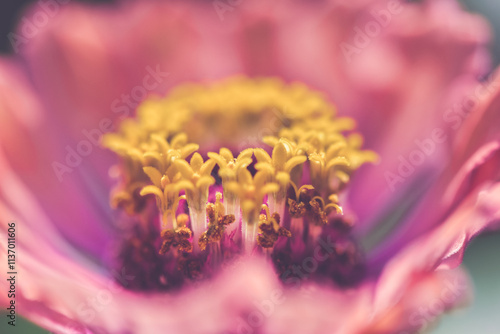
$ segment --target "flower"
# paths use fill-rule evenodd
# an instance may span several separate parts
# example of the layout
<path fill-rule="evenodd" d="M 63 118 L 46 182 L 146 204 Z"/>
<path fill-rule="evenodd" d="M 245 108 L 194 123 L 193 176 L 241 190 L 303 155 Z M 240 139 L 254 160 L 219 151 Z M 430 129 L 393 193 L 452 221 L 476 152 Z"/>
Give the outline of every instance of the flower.
<path fill-rule="evenodd" d="M 17 312 L 40 325 L 57 333 L 383 333 L 418 332 L 442 313 L 465 302 L 470 296 L 468 276 L 458 265 L 468 241 L 483 230 L 498 228 L 500 143 L 498 136 L 498 73 L 482 83 L 489 66 L 485 46 L 490 35 L 482 19 L 462 11 L 454 0 L 414 2 L 356 0 L 345 4 L 337 1 L 167 2 L 144 1 L 99 7 L 70 4 L 58 7 L 58 13 L 30 39 L 17 39 L 18 56 L 1 59 L 0 206 L 2 250 L 10 232 L 6 221 L 16 225 L 16 269 L 22 279 L 16 281 Z M 11 303 L 6 294 L 1 294 L 2 308 Z M 41 9 L 35 6 L 25 14 L 28 19 Z M 7 252 L 1 252 L 2 261 L 7 262 Z"/>

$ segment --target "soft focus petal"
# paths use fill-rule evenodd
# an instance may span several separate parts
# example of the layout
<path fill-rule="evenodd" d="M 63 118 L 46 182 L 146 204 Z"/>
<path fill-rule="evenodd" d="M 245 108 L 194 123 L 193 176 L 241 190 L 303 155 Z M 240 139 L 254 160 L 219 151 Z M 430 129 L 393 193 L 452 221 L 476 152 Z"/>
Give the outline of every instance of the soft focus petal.
<path fill-rule="evenodd" d="M 450 181 L 448 173 L 443 174 L 428 191 L 424 199 L 414 209 L 407 209 L 402 220 L 402 225 L 391 234 L 378 249 L 371 253 L 372 262 L 379 264 L 374 267 L 381 267 L 385 261 L 393 256 L 395 249 L 399 249 L 409 242 L 430 231 L 441 228 L 466 202 L 477 196 L 479 191 L 492 182 L 498 180 L 500 163 L 500 145 L 497 141 L 482 146 L 462 167 Z M 488 228 L 488 224 L 495 221 L 486 222 L 479 220 L 471 220 L 469 224 L 477 224 L 477 231 Z M 450 169 L 454 167 L 453 162 L 449 165 Z M 455 233 L 463 233 L 458 228 Z"/>
<path fill-rule="evenodd" d="M 474 112 L 470 113 L 460 129 L 455 146 L 455 154 L 458 156 L 463 156 L 463 160 L 481 145 L 488 141 L 498 140 L 500 136 L 500 71 L 498 68 L 490 80 L 487 84 L 476 88 L 475 94 L 476 98 L 474 102 L 475 104 Z"/>
<path fill-rule="evenodd" d="M 105 181 L 98 185 L 96 178 L 88 180 L 82 177 L 89 168 L 91 161 L 85 161 L 78 167 L 82 168 L 77 173 L 73 173 L 61 183 L 53 168 L 54 161 L 63 161 L 64 153 L 61 153 L 56 144 L 61 142 L 61 135 L 58 131 L 58 125 L 46 116 L 34 91 L 21 67 L 16 62 L 0 60 L 0 71 L 9 85 L 2 84 L 3 88 L 0 98 L 0 116 L 3 120 L 0 131 L 2 138 L 0 145 L 0 187 L 4 197 L 16 205 L 19 209 L 24 208 L 28 214 L 31 208 L 25 205 L 32 197 L 36 196 L 45 213 L 49 214 L 57 230 L 79 247 L 84 249 L 94 256 L 99 257 L 107 246 L 110 235 L 111 211 L 107 204 L 107 191 L 100 190 L 102 207 L 95 204 L 98 197 L 100 192 L 95 189 L 111 182 Z M 18 175 L 22 175 L 22 181 L 30 185 L 30 190 L 20 193 L 13 190 L 15 182 L 20 182 Z M 33 215 L 32 224 L 37 224 L 37 218 Z"/>
<path fill-rule="evenodd" d="M 114 120 L 120 120 L 127 116 L 132 116 L 137 104 L 149 94 L 157 92 L 162 94 L 173 85 L 181 81 L 199 79 L 196 74 L 202 72 L 203 62 L 199 61 L 203 53 L 200 35 L 193 23 L 197 21 L 193 16 L 196 12 L 189 3 L 166 3 L 146 1 L 117 4 L 112 6 L 90 6 L 71 4 L 65 5 L 51 21 L 39 31 L 36 37 L 21 49 L 21 54 L 25 59 L 36 87 L 44 97 L 43 103 L 66 125 L 68 132 L 78 134 L 85 128 L 99 126 L 99 121 L 106 116 Z"/>
<path fill-rule="evenodd" d="M 8 159 L 20 172 L 27 173 L 33 173 L 33 165 L 37 163 L 38 158 L 38 154 L 34 146 L 32 135 L 30 132 L 37 128 L 42 121 L 42 111 L 41 106 L 33 91 L 30 88 L 25 74 L 15 61 L 0 59 L 0 144 L 3 148 Z"/>
<path fill-rule="evenodd" d="M 402 159 L 416 163 L 419 171 L 426 169 L 427 176 L 437 175 L 447 158 L 449 144 L 455 135 L 445 117 L 448 108 L 462 101 L 463 97 L 477 84 L 479 75 L 485 75 L 485 67 L 468 66 L 477 59 L 477 52 L 486 52 L 486 44 L 489 39 L 489 29 L 483 20 L 460 9 L 455 1 L 444 0 L 402 4 L 398 14 L 392 14 L 388 26 L 382 28 L 380 33 L 369 39 L 369 44 L 352 57 L 352 61 L 347 61 L 339 47 L 342 42 L 354 44 L 355 34 L 352 29 L 366 29 L 367 25 L 376 21 L 374 12 L 381 14 L 390 10 L 386 1 L 353 1 L 333 7 L 329 24 L 349 20 L 348 29 L 324 29 L 325 32 L 345 31 L 336 39 L 337 43 L 321 43 L 334 49 L 331 53 L 322 52 L 335 60 L 329 62 L 338 67 L 331 75 L 317 75 L 316 77 L 330 80 L 331 93 L 340 109 L 357 116 L 361 131 L 365 137 L 367 146 L 375 149 L 380 156 L 380 165 L 367 166 L 356 175 L 349 190 L 351 208 L 357 213 L 362 224 L 370 224 L 374 215 L 385 209 L 385 205 L 398 198 L 408 189 L 419 176 L 417 172 L 403 177 L 403 181 L 393 183 L 388 180 L 388 172 L 398 175 Z M 420 149 L 419 144 L 432 137 L 435 129 L 442 129 L 443 135 L 448 137 L 448 144 L 441 144 L 422 158 L 412 155 L 413 151 Z M 446 20 L 441 19 L 446 12 Z M 327 59 L 320 64 L 328 64 Z"/>
<path fill-rule="evenodd" d="M 500 184 L 495 183 L 486 185 L 470 194 L 466 199 L 447 220 L 433 230 L 419 238 L 404 248 L 385 265 L 379 283 L 379 290 L 382 294 L 385 302 L 379 301 L 376 306 L 384 308 L 386 303 L 392 303 L 402 292 L 405 286 L 400 282 L 409 282 L 412 278 L 422 273 L 440 268 L 444 269 L 456 267 L 461 262 L 463 254 L 468 243 L 473 237 L 483 230 L 499 224 L 500 220 Z"/>
<path fill-rule="evenodd" d="M 450 146 L 452 150 L 448 161 L 440 167 L 442 171 L 437 177 L 430 177 L 427 169 L 417 166 L 413 167 L 419 181 L 411 184 L 411 188 L 407 195 L 393 203 L 393 208 L 399 208 L 403 216 L 396 219 L 400 225 L 384 243 L 379 254 L 371 256 L 377 257 L 381 260 L 385 256 L 389 256 L 397 248 L 412 240 L 442 223 L 457 206 L 468 196 L 490 180 L 495 180 L 499 179 L 500 153 L 499 142 L 494 139 L 499 137 L 496 128 L 500 115 L 496 106 L 498 94 L 497 76 L 478 86 L 464 98 L 473 102 L 467 109 L 459 109 L 454 115 L 456 119 L 452 128 L 456 133 L 453 138 L 447 137 L 445 142 L 439 143 L 433 142 L 437 150 L 441 146 Z M 411 198 L 416 193 L 419 186 L 424 190 L 425 197 L 416 199 Z M 374 217 L 380 221 L 384 216 Z M 407 206 L 404 202 L 414 201 Z"/>
<path fill-rule="evenodd" d="M 404 291 L 400 290 L 401 300 L 385 290 L 386 286 L 381 287 L 377 292 L 377 297 L 374 304 L 377 311 L 372 324 L 363 333 L 379 334 L 386 333 L 416 333 L 428 330 L 443 313 L 467 303 L 471 300 L 471 291 L 469 278 L 465 272 L 458 268 L 454 270 L 442 270 L 431 272 L 421 272 L 410 277 Z M 384 304 L 389 301 L 391 306 Z M 380 309 L 385 310 L 380 313 Z"/>

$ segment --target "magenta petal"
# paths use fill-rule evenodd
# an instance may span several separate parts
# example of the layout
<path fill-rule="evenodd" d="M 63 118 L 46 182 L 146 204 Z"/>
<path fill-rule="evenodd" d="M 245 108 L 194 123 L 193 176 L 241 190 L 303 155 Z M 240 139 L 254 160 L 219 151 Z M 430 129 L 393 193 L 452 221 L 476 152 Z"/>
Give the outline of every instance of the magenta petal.
<path fill-rule="evenodd" d="M 500 174 L 500 142 L 494 141 L 483 145 L 474 155 L 472 159 L 470 159 L 457 171 L 453 180 L 449 185 L 443 199 L 445 207 L 449 207 L 452 208 L 453 204 L 457 204 L 477 187 L 486 182 L 497 179 Z"/>
<path fill-rule="evenodd" d="M 418 173 L 406 173 L 400 182 L 391 183 L 389 173 L 397 175 L 402 159 L 409 160 L 413 151 L 421 149 L 416 142 L 423 142 L 432 137 L 435 129 L 441 129 L 448 143 L 439 142 L 436 148 L 425 154 L 424 161 L 416 166 L 417 171 L 425 169 L 428 176 L 437 175 L 446 162 L 449 146 L 455 136 L 448 123 L 443 119 L 443 115 L 449 107 L 462 102 L 463 97 L 476 87 L 479 76 L 484 74 L 488 63 L 481 69 L 468 66 L 476 57 L 478 50 L 486 52 L 486 44 L 489 38 L 489 29 L 483 20 L 462 10 L 454 1 L 427 1 L 402 4 L 400 13 L 391 17 L 390 24 L 375 38 L 348 62 L 338 46 L 341 42 L 352 43 L 354 37 L 353 28 L 362 28 L 373 19 L 372 10 L 378 11 L 387 10 L 387 3 L 383 1 L 352 1 L 332 9 L 331 26 L 348 19 L 350 24 L 342 36 L 337 36 L 336 49 L 322 54 L 330 55 L 330 63 L 338 66 L 337 72 L 317 77 L 334 82 L 338 79 L 339 88 L 331 93 L 341 93 L 334 101 L 339 101 L 340 110 L 358 116 L 360 129 L 366 138 L 367 147 L 374 148 L 380 155 L 380 165 L 367 166 L 354 177 L 349 197 L 352 208 L 358 215 L 363 226 L 371 223 L 371 218 L 386 208 L 386 204 L 400 196 L 418 177 Z M 448 25 L 443 23 L 441 14 L 444 10 L 447 14 Z M 331 35 L 340 29 L 325 29 L 326 34 Z M 350 90 L 343 94 L 342 90 Z"/>
<path fill-rule="evenodd" d="M 466 200 L 440 225 L 428 233 L 415 240 L 405 247 L 393 258 L 386 264 L 378 284 L 380 289 L 390 294 L 394 297 L 400 295 L 404 286 L 400 282 L 408 282 L 411 278 L 421 273 L 441 269 L 446 269 L 455 267 L 461 262 L 463 254 L 468 243 L 474 236 L 486 229 L 497 227 L 500 220 L 500 184 L 495 183 L 485 185 L 468 196 Z M 387 302 L 395 299 L 387 298 Z"/>
<path fill-rule="evenodd" d="M 101 262 L 108 246 L 112 232 L 109 226 L 110 222 L 102 218 L 102 213 L 96 207 L 93 200 L 89 198 L 88 194 L 83 193 L 88 186 L 70 179 L 63 183 L 59 182 L 51 169 L 51 160 L 46 160 L 48 156 L 42 156 L 37 160 L 26 166 L 32 169 L 29 173 L 22 173 L 22 169 L 12 167 L 3 152 L 0 148 L 0 199 L 16 212 L 16 216 L 20 216 L 27 221 L 25 227 L 29 230 L 37 232 L 42 240 L 50 241 L 52 237 L 63 235 L 77 248 L 83 249 L 88 255 L 96 258 Z M 5 221 L 16 218 L 14 216 L 2 216 Z M 51 219 L 43 219 L 46 215 L 50 215 Z M 30 190 L 26 188 L 26 183 L 30 185 Z M 19 177 L 19 171 L 24 178 Z M 33 242 L 34 247 L 39 242 Z M 108 199 L 103 198 L 104 204 Z"/>
<path fill-rule="evenodd" d="M 375 311 L 374 324 L 368 328 L 363 333 L 379 334 L 392 333 L 417 333 L 432 328 L 433 323 L 438 320 L 443 313 L 455 308 L 466 305 L 472 299 L 471 292 L 471 284 L 468 275 L 460 267 L 453 270 L 441 270 L 430 272 L 420 272 L 408 277 L 408 284 L 401 286 L 401 281 L 382 282 L 377 288 L 374 304 Z M 396 289 L 398 294 L 393 294 Z"/>
<path fill-rule="evenodd" d="M 214 15 L 212 6 L 197 6 L 190 2 L 163 2 L 142 1 L 120 3 L 110 6 L 91 6 L 71 3 L 65 6 L 37 35 L 30 43 L 21 48 L 21 54 L 26 61 L 36 88 L 43 97 L 43 103 L 55 116 L 62 120 L 70 133 L 79 135 L 83 128 L 95 128 L 104 117 L 117 122 L 127 116 L 132 116 L 138 103 L 151 94 L 163 94 L 179 82 L 198 80 L 206 80 L 239 72 L 240 68 L 235 60 L 231 60 L 231 51 L 227 46 L 228 40 L 224 38 L 214 38 L 222 29 L 219 21 L 208 19 Z M 219 61 L 224 51 L 225 62 Z"/>
<path fill-rule="evenodd" d="M 466 158 L 480 146 L 489 141 L 500 140 L 500 69 L 497 69 L 493 75 L 482 85 L 477 87 L 474 93 L 474 100 L 475 106 L 474 111 L 469 114 L 458 130 L 457 141 L 455 145 L 455 154 Z"/>
<path fill-rule="evenodd" d="M 6 59 L 2 57 L 0 60 L 0 144 L 9 160 L 14 167 L 21 172 L 28 173 L 32 173 L 37 160 L 37 154 L 35 145 L 33 143 L 33 134 L 43 121 L 43 112 L 41 104 L 28 81 L 29 80 L 22 68 L 16 60 L 10 59 Z"/>
<path fill-rule="evenodd" d="M 379 248 L 370 255 L 373 263 L 380 263 L 374 267 L 379 267 L 393 255 L 395 249 L 399 249 L 423 234 L 439 228 L 462 206 L 466 200 L 470 200 L 470 196 L 477 196 L 478 191 L 498 178 L 500 162 L 500 145 L 496 141 L 482 146 L 460 169 L 452 174 L 453 179 L 449 181 L 450 173 L 445 173 L 434 183 L 418 206 L 417 211 L 412 214 L 408 214 L 402 219 L 401 226 L 381 244 Z M 448 171 L 456 167 L 451 161 Z"/>

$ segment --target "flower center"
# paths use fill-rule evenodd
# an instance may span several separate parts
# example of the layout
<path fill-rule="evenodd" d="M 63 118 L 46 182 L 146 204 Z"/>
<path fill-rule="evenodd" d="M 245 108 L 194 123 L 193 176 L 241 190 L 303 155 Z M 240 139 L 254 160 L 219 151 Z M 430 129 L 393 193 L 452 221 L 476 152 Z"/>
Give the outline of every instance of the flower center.
<path fill-rule="evenodd" d="M 322 95 L 298 83 L 286 84 L 276 79 L 252 79 L 240 77 L 209 85 L 186 84 L 178 87 L 165 98 L 150 98 L 139 106 L 136 118 L 123 121 L 118 132 L 104 136 L 103 145 L 117 153 L 123 159 L 119 169 L 119 184 L 112 194 L 111 205 L 123 210 L 142 223 L 142 229 L 151 230 L 160 225 L 158 251 L 163 258 L 162 282 L 182 282 L 208 276 L 227 261 L 241 254 L 266 255 L 282 276 L 321 244 L 332 238 L 337 258 L 350 252 L 350 257 L 359 255 L 357 249 L 346 235 L 348 224 L 343 219 L 338 195 L 348 183 L 353 172 L 363 164 L 378 159 L 374 152 L 361 149 L 362 137 L 353 131 L 355 125 L 353 119 L 335 116 L 335 109 Z M 141 251 L 144 243 L 151 247 L 151 232 L 142 232 L 149 238 L 146 242 L 124 243 Z M 152 215 L 149 200 L 156 199 L 157 215 Z"/>

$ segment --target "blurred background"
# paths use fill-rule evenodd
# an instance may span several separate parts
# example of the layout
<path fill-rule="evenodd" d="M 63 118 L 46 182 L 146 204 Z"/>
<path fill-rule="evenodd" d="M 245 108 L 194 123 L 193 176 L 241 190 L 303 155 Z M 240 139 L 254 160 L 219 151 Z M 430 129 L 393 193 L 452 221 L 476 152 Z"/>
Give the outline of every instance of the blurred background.
<path fill-rule="evenodd" d="M 476 238 L 467 249 L 464 260 L 464 266 L 470 271 L 475 287 L 475 299 L 472 305 L 464 309 L 456 311 L 446 316 L 432 329 L 430 333 L 441 334 L 453 333 L 458 334 L 472 333 L 485 334 L 500 334 L 500 233 L 494 233 Z M 500 0 L 462 0 L 463 5 L 472 12 L 479 13 L 489 20 L 495 34 L 491 47 L 494 65 L 500 64 Z M 17 23 L 21 18 L 22 9 L 36 0 L 2 0 L 0 7 L 0 53 L 4 54 L 11 53 L 12 49 L 7 36 L 9 32 L 13 32 Z M 31 334 L 49 333 L 25 320 L 19 319 L 15 331 L 9 328 L 10 332 L 5 329 L 5 321 L 0 322 L 0 333 L 22 333 Z M 88 3 L 110 3 L 114 0 L 77 0 Z"/>

